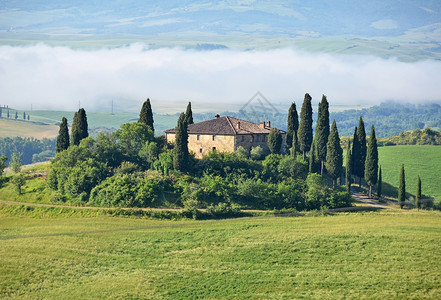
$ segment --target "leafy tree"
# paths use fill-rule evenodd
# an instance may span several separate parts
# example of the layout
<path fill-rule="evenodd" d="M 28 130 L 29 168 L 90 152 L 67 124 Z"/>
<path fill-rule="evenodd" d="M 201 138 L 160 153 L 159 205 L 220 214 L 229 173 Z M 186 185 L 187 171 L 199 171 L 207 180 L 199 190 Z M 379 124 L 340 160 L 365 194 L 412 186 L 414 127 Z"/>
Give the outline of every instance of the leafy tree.
<path fill-rule="evenodd" d="M 147 141 L 140 151 L 140 156 L 144 158 L 147 163 L 147 167 L 149 168 L 153 168 L 153 167 L 154 162 L 158 159 L 158 157 L 160 150 L 157 143 L 153 141 Z"/>
<path fill-rule="evenodd" d="M 255 160 L 259 160 L 263 159 L 264 155 L 264 149 L 262 147 L 258 146 L 251 148 L 250 155 L 251 159 Z"/>
<path fill-rule="evenodd" d="M 416 206 L 419 210 L 421 203 L 422 194 L 421 187 L 421 180 L 419 175 L 417 181 L 417 187 L 416 198 L 415 202 L 416 200 Z"/>
<path fill-rule="evenodd" d="M 381 198 L 382 194 L 382 170 L 380 165 L 379 170 L 379 172 L 377 186 L 377 195 L 379 199 Z"/>
<path fill-rule="evenodd" d="M 287 148 L 290 149 L 293 145 L 293 140 L 294 136 L 297 136 L 297 133 L 299 125 L 298 114 L 296 108 L 296 104 L 293 102 L 290 107 L 288 113 L 287 125 L 286 140 Z"/>
<path fill-rule="evenodd" d="M 402 165 L 400 173 L 400 182 L 398 192 L 398 201 L 400 205 L 400 208 L 403 208 L 406 197 L 405 175 L 404 163 Z"/>
<path fill-rule="evenodd" d="M 24 175 L 23 173 L 19 173 L 15 175 L 14 175 L 11 182 L 15 187 L 18 194 L 21 195 L 22 193 L 22 189 L 25 184 L 26 180 Z"/>
<path fill-rule="evenodd" d="M 291 156 L 284 156 L 280 161 L 278 167 L 278 172 L 284 176 L 286 178 L 290 178 L 301 179 L 305 180 L 308 174 L 308 166 L 307 162 L 302 159 L 301 157 L 295 158 Z"/>
<path fill-rule="evenodd" d="M 328 174 L 333 180 L 333 187 L 335 187 L 335 183 L 337 179 L 341 176 L 342 171 L 343 155 L 343 151 L 340 145 L 340 140 L 335 119 L 332 124 L 332 128 L 328 139 L 327 148 L 326 167 Z"/>
<path fill-rule="evenodd" d="M 348 144 L 348 145 L 346 157 L 346 170 L 345 175 L 347 191 L 350 192 L 351 188 L 352 180 L 352 163 L 353 165 L 352 158 L 351 143 L 349 139 Z"/>
<path fill-rule="evenodd" d="M 192 113 L 191 102 L 189 102 L 187 106 L 186 112 L 185 115 L 185 119 L 188 125 L 192 124 L 194 123 Z"/>
<path fill-rule="evenodd" d="M 359 185 L 361 186 L 362 179 L 364 176 L 365 164 L 367 148 L 366 143 L 366 134 L 363 120 L 361 116 L 360 115 L 359 123 L 357 129 L 356 136 L 357 134 L 358 148 L 358 153 L 356 162 L 354 159 L 354 164 L 355 164 L 354 168 L 357 173 L 357 175 L 359 178 Z"/>
<path fill-rule="evenodd" d="M 330 132 L 329 123 L 329 105 L 327 99 L 324 94 L 318 108 L 318 115 L 316 128 L 315 135 L 315 145 L 318 159 L 321 163 L 320 168 L 320 172 L 323 177 L 324 173 L 324 163 L 326 158 L 328 137 Z"/>
<path fill-rule="evenodd" d="M 5 168 L 6 168 L 6 161 L 8 158 L 4 155 L 3 154 L 0 158 L 0 176 L 2 176 Z"/>
<path fill-rule="evenodd" d="M 159 154 L 158 158 L 159 159 L 154 162 L 153 167 L 155 170 L 160 171 L 166 176 L 170 173 L 168 172 L 173 169 L 173 152 L 171 151 L 166 151 Z"/>
<path fill-rule="evenodd" d="M 248 152 L 244 147 L 240 146 L 235 150 L 235 154 L 242 158 L 247 158 L 248 156 Z"/>
<path fill-rule="evenodd" d="M 302 106 L 300 117 L 300 122 L 297 134 L 299 142 L 300 149 L 303 154 L 303 159 L 306 159 L 306 154 L 310 149 L 313 137 L 313 133 L 312 126 L 313 121 L 312 117 L 313 113 L 311 103 L 312 97 L 306 92 Z"/>
<path fill-rule="evenodd" d="M 149 97 L 143 104 L 140 114 L 139 121 L 141 123 L 143 123 L 149 126 L 150 126 L 150 128 L 154 133 L 154 125 L 153 114 L 150 102 L 150 101 Z"/>
<path fill-rule="evenodd" d="M 365 172 L 364 170 L 365 179 L 369 186 L 369 197 L 372 198 L 372 188 L 376 185 L 377 181 L 378 169 L 378 155 L 377 142 L 374 125 L 372 125 L 369 140 L 369 144 L 367 150 L 365 165 Z"/>
<path fill-rule="evenodd" d="M 59 133 L 57 138 L 56 147 L 56 151 L 57 153 L 67 149 L 68 148 L 70 144 L 68 128 L 67 120 L 64 116 L 63 118 L 59 128 Z"/>
<path fill-rule="evenodd" d="M 12 156 L 11 160 L 10 167 L 13 171 L 15 173 L 19 173 L 21 170 L 22 165 L 21 160 L 22 153 L 13 153 Z"/>
<path fill-rule="evenodd" d="M 117 139 L 117 143 L 125 160 L 141 165 L 143 164 L 143 159 L 140 155 L 140 150 L 144 147 L 146 143 L 154 140 L 154 136 L 153 132 L 150 127 L 146 124 L 141 122 L 135 122 L 131 123 L 126 123 L 121 125 L 120 129 L 117 130 L 115 134 Z"/>
<path fill-rule="evenodd" d="M 82 108 L 77 112 L 76 112 L 74 116 L 72 125 L 71 142 L 72 145 L 79 145 L 80 141 L 83 139 L 88 137 L 88 125 L 87 118 L 85 110 Z"/>
<path fill-rule="evenodd" d="M 280 154 L 281 150 L 282 142 L 282 136 L 280 132 L 277 128 L 273 127 L 275 128 L 271 128 L 268 138 L 267 144 L 269 149 L 272 154 Z"/>
<path fill-rule="evenodd" d="M 188 140 L 187 123 L 185 119 L 185 114 L 181 113 L 177 121 L 176 134 L 173 161 L 174 168 L 182 172 L 186 172 L 188 169 L 189 152 L 188 151 Z"/>

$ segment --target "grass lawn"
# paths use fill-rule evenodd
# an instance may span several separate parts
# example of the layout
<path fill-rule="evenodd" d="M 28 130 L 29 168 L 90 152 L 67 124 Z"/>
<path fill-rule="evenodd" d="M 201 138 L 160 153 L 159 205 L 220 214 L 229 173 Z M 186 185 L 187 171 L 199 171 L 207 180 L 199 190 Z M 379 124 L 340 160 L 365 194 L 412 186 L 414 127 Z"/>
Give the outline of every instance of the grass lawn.
<path fill-rule="evenodd" d="M 401 164 L 405 165 L 406 191 L 411 194 L 416 195 L 417 179 L 418 175 L 422 178 L 422 194 L 436 198 L 437 202 L 441 201 L 441 146 L 419 145 L 407 145 L 405 146 L 397 146 L 379 147 L 379 163 L 382 167 L 383 181 L 388 183 L 395 187 L 399 187 L 399 180 Z"/>
<path fill-rule="evenodd" d="M 441 298 L 441 264 L 439 260 L 441 253 L 441 213 L 434 212 L 397 211 L 288 218 L 275 217 L 234 219 L 219 221 L 165 221 L 123 217 L 54 215 L 14 213 L 5 206 L 0 206 L 0 299 L 25 298 L 29 299 L 46 298 L 62 299 L 95 298 L 156 298 L 180 299 L 197 298 L 226 299 L 248 298 L 256 299 L 329 298 Z"/>

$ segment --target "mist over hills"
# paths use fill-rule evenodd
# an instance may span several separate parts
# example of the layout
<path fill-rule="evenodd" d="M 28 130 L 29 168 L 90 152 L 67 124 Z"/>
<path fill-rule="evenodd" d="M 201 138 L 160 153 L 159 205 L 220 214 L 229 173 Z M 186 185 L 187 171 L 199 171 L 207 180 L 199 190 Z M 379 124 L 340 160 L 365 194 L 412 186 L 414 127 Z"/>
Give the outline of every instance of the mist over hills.
<path fill-rule="evenodd" d="M 27 44 L 42 41 L 52 44 L 82 47 L 116 46 L 138 42 L 142 42 L 154 48 L 179 46 L 203 49 L 233 48 L 238 49 L 270 49 L 290 46 L 294 46 L 310 51 L 357 54 L 371 54 L 387 57 L 396 56 L 403 60 L 412 60 L 432 58 L 441 59 L 441 49 L 439 43 L 441 39 L 441 3 L 437 1 L 335 1 L 329 2 L 317 1 L 220 1 L 216 2 L 198 1 L 108 1 L 104 2 L 90 1 L 3 1 L 0 5 L 0 43 L 5 44 Z"/>

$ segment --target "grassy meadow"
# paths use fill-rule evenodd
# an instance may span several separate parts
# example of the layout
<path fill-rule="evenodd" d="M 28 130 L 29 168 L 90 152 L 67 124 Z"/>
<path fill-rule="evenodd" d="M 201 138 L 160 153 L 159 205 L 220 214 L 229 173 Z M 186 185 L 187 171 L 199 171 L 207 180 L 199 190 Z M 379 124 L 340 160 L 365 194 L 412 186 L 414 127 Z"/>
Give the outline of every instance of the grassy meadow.
<path fill-rule="evenodd" d="M 379 163 L 382 167 L 383 181 L 388 183 L 395 188 L 399 186 L 399 180 L 401 165 L 403 163 L 405 167 L 406 191 L 414 196 L 417 188 L 417 179 L 418 175 L 421 177 L 423 194 L 435 198 L 437 202 L 441 201 L 441 175 L 440 171 L 441 165 L 441 146 L 419 145 L 406 145 L 402 146 L 378 147 L 379 157 Z M 397 198 L 396 189 L 393 189 L 393 195 Z"/>
<path fill-rule="evenodd" d="M 2 299 L 18 298 L 23 299 L 52 298 L 60 299 L 107 298 L 186 299 L 190 298 L 233 299 L 269 299 L 314 298 L 318 299 L 353 298 L 441 298 L 441 287 L 439 280 L 441 272 L 440 254 L 441 230 L 440 213 L 391 210 L 373 213 L 341 214 L 329 216 L 244 218 L 218 221 L 165 221 L 136 218 L 103 216 L 92 212 L 88 215 L 51 214 L 41 208 L 15 209 L 3 204 L 0 208 L 0 268 L 1 272 L 0 295 Z"/>

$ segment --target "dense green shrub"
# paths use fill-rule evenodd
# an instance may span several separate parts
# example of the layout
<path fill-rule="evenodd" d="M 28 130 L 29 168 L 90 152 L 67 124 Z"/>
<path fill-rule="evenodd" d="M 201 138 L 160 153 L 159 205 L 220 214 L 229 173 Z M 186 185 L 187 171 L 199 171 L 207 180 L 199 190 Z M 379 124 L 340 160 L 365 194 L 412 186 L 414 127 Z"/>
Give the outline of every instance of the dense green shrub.
<path fill-rule="evenodd" d="M 108 178 L 92 190 L 90 197 L 90 204 L 99 206 L 116 207 L 150 207 L 159 205 L 159 200 L 164 190 L 168 185 L 165 178 L 163 178 L 158 172 L 153 176 L 138 176 L 135 174 L 118 174 Z"/>

